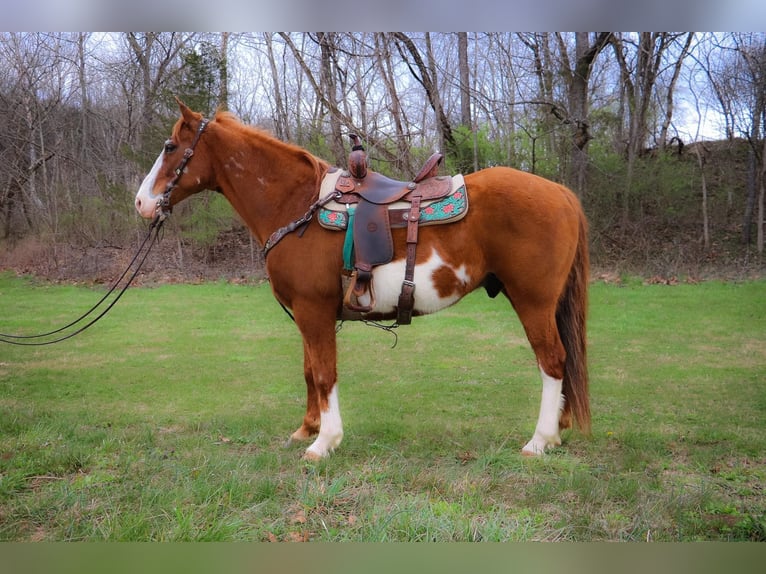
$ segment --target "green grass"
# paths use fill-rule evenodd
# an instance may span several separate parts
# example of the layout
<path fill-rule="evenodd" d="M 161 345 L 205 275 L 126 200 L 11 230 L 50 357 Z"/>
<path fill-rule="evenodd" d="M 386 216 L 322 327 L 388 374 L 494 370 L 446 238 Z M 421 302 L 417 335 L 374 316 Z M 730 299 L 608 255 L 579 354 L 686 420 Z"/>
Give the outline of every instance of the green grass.
<path fill-rule="evenodd" d="M 520 457 L 520 449 L 533 432 L 540 396 L 539 374 L 520 325 L 507 303 L 477 292 L 456 306 L 398 329 L 397 347 L 389 333 L 347 322 L 339 333 L 340 398 L 345 430 L 344 444 L 328 459 L 314 465 L 300 460 L 304 445 L 282 446 L 303 417 L 305 396 L 300 335 L 265 286 L 252 287 L 223 284 L 179 285 L 131 289 L 102 322 L 67 343 L 37 348 L 0 347 L 0 540 L 310 540 L 315 541 L 766 540 L 766 282 L 659 286 L 632 280 L 622 285 L 592 285 L 589 342 L 593 423 L 592 437 L 569 431 L 562 447 L 539 459 Z M 96 289 L 45 284 L 0 274 L 0 332 L 34 333 L 61 325 L 85 310 L 104 293 Z"/>

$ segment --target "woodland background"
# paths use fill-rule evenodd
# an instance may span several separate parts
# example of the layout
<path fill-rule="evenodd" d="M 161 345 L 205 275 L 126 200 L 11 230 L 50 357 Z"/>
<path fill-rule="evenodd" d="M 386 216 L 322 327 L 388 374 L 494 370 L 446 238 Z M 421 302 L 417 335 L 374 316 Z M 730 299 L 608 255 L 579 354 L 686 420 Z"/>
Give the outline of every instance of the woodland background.
<path fill-rule="evenodd" d="M 133 197 L 178 116 L 175 95 L 206 115 L 223 108 L 338 165 L 345 165 L 349 133 L 361 134 L 375 169 L 399 178 L 412 177 L 424 159 L 437 149 L 446 153 L 445 173 L 472 171 L 493 165 L 511 165 L 567 184 L 580 196 L 591 224 L 591 260 L 600 274 L 635 273 L 664 279 L 762 276 L 764 272 L 764 188 L 766 177 L 766 33 L 539 33 L 79 33 L 0 33 L 0 267 L 65 280 L 110 281 L 129 260 L 148 227 L 133 211 Z M 246 281 L 264 277 L 260 249 L 223 198 L 211 193 L 199 195 L 175 210 L 160 248 L 152 256 L 143 279 L 178 280 L 221 278 Z"/>

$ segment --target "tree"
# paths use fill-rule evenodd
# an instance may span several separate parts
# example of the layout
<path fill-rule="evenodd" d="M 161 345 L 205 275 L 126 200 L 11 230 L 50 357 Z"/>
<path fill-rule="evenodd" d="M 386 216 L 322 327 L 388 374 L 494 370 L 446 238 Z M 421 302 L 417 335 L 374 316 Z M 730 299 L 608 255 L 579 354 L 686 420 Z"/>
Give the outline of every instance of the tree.
<path fill-rule="evenodd" d="M 623 96 L 626 102 L 628 131 L 626 151 L 627 161 L 627 176 L 622 198 L 622 223 L 623 231 L 627 230 L 630 219 L 630 209 L 635 165 L 641 151 L 647 147 L 650 130 L 650 106 L 653 100 L 656 83 L 666 64 L 665 57 L 670 47 L 682 35 L 663 32 L 642 32 L 636 36 L 615 34 L 610 37 L 616 59 L 619 65 L 622 84 L 624 88 Z"/>
<path fill-rule="evenodd" d="M 57 190 L 51 183 L 51 176 L 56 172 L 48 171 L 49 164 L 58 162 L 63 154 L 58 151 L 63 142 L 64 124 L 59 123 L 61 107 L 70 104 L 66 85 L 72 80 L 75 58 L 75 45 L 67 35 L 39 33 L 31 34 L 7 33 L 0 38 L 0 57 L 6 64 L 6 79 L 0 91 L 4 129 L 0 139 L 0 149 L 4 166 L 0 202 L 4 215 L 4 235 L 7 239 L 12 233 L 13 216 L 17 214 L 31 231 L 43 226 L 55 230 L 59 218 Z"/>
<path fill-rule="evenodd" d="M 395 156 L 393 160 L 394 170 L 400 174 L 412 172 L 409 126 L 397 86 L 397 79 L 392 54 L 392 39 L 389 34 L 381 33 L 375 33 L 374 40 L 375 65 L 384 87 L 386 106 L 394 131 L 394 142 Z"/>
<path fill-rule="evenodd" d="M 732 94 L 735 102 L 734 106 L 739 112 L 736 117 L 741 131 L 750 146 L 750 152 L 753 159 L 753 184 L 749 189 L 743 227 L 743 238 L 746 243 L 750 242 L 753 212 L 756 211 L 756 247 L 759 254 L 764 252 L 764 205 L 765 201 L 764 194 L 766 166 L 766 92 L 766 34 L 732 34 L 736 53 L 732 82 L 735 88 Z"/>
<path fill-rule="evenodd" d="M 291 134 L 289 118 L 286 105 L 282 94 L 283 88 L 282 76 L 280 74 L 276 64 L 276 55 L 273 45 L 273 34 L 266 32 L 264 36 L 272 80 L 272 92 L 274 99 L 274 116 L 275 132 L 277 137 L 283 140 L 291 140 Z"/>
<path fill-rule="evenodd" d="M 588 97 L 590 76 L 596 56 L 607 46 L 613 34 L 605 32 L 599 33 L 591 44 L 588 33 L 579 31 L 575 36 L 575 64 L 570 73 L 568 84 L 569 116 L 568 120 L 572 128 L 572 158 L 569 181 L 570 185 L 579 196 L 584 195 L 587 170 L 587 155 L 586 146 L 592 138 L 590 131 Z"/>
<path fill-rule="evenodd" d="M 341 128 L 341 119 L 343 115 L 338 105 L 338 100 L 336 78 L 337 67 L 335 39 L 334 33 L 318 33 L 315 40 L 320 49 L 320 69 L 318 75 L 318 79 L 301 52 L 287 33 L 280 33 L 298 63 L 313 87 L 316 95 L 326 111 L 330 130 L 330 148 L 337 165 L 344 165 L 346 155 L 343 144 Z"/>
<path fill-rule="evenodd" d="M 665 102 L 664 118 L 662 123 L 658 143 L 658 149 L 665 149 L 669 142 L 668 138 L 668 134 L 673 117 L 674 107 L 674 99 L 676 91 L 676 85 L 691 47 L 695 34 L 691 32 L 686 35 L 686 41 L 682 44 L 680 53 L 672 65 L 672 76 L 666 89 L 664 98 Z"/>
<path fill-rule="evenodd" d="M 433 50 L 430 33 L 425 34 L 425 42 L 426 60 L 424 60 L 420 50 L 412 39 L 404 33 L 396 32 L 393 36 L 400 54 L 414 78 L 424 89 L 430 106 L 434 113 L 440 140 L 440 148 L 450 153 L 454 150 L 456 144 L 449 119 L 445 113 L 438 85 L 437 65 Z"/>
<path fill-rule="evenodd" d="M 756 230 L 756 250 L 762 254 L 764 247 L 764 191 L 763 174 L 765 161 L 763 150 L 766 128 L 766 33 L 734 33 L 723 36 L 711 35 L 709 44 L 695 59 L 708 78 L 710 89 L 719 105 L 719 110 L 724 118 L 726 135 L 732 141 L 737 134 L 749 143 L 749 173 L 742 229 L 742 242 L 746 245 L 751 244 L 754 222 Z"/>
<path fill-rule="evenodd" d="M 130 49 L 132 64 L 124 69 L 134 70 L 138 80 L 139 96 L 137 104 L 130 106 L 139 110 L 138 120 L 135 124 L 135 145 L 140 149 L 145 149 L 147 129 L 152 126 L 157 115 L 157 103 L 164 87 L 168 85 L 173 77 L 178 74 L 181 67 L 180 56 L 184 48 L 192 39 L 191 35 L 176 32 L 162 33 L 155 32 L 139 33 L 128 32 L 123 37 Z M 130 92 L 125 95 L 132 100 L 136 97 Z"/>

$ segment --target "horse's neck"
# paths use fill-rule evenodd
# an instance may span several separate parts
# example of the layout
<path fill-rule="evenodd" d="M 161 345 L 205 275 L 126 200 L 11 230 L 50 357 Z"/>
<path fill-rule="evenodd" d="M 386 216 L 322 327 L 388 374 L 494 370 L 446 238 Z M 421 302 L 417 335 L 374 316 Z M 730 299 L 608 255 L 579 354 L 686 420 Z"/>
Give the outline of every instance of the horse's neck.
<path fill-rule="evenodd" d="M 221 185 L 221 190 L 262 245 L 272 232 L 303 215 L 309 207 L 318 188 L 318 168 L 292 148 L 283 148 L 278 141 L 274 143 L 266 139 L 259 137 L 247 142 L 247 148 L 240 164 L 244 167 L 244 171 L 237 174 L 230 165 L 222 171 L 227 174 L 226 182 Z M 227 160 L 221 162 L 226 166 Z"/>

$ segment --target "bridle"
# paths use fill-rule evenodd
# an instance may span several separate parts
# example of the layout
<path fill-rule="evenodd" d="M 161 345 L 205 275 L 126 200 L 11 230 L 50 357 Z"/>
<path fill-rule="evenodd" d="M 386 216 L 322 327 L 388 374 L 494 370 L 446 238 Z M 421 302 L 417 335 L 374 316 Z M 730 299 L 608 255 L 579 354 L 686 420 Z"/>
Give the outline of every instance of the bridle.
<path fill-rule="evenodd" d="M 170 203 L 171 192 L 178 186 L 178 183 L 188 163 L 191 158 L 203 132 L 210 121 L 206 118 L 202 118 L 198 127 L 196 134 L 189 147 L 185 150 L 182 158 L 174 171 L 174 176 L 167 184 L 163 195 L 157 200 L 155 220 L 152 225 L 154 226 L 159 221 L 163 221 L 172 211 L 172 207 Z"/>

